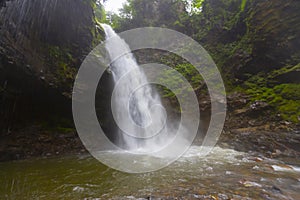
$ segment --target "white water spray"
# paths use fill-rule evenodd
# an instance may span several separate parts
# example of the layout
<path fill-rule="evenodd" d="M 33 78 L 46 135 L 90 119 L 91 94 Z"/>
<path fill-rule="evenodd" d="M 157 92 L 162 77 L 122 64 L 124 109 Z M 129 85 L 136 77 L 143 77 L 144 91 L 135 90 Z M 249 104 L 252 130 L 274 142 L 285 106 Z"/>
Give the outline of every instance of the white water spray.
<path fill-rule="evenodd" d="M 112 73 L 115 85 L 114 93 L 112 97 L 112 109 L 114 114 L 114 118 L 118 125 L 121 131 L 118 135 L 118 145 L 132 151 L 143 152 L 148 152 L 160 150 L 162 148 L 167 144 L 170 137 L 166 123 L 166 113 L 164 107 L 162 106 L 160 96 L 149 83 L 145 74 L 138 64 L 132 53 L 128 53 L 124 55 L 120 54 L 120 52 L 130 52 L 130 48 L 124 40 L 119 37 L 109 25 L 101 24 L 105 31 L 107 41 L 105 47 L 111 59 L 116 57 L 118 55 L 123 55 L 112 61 L 110 69 Z M 111 41 L 110 38 L 114 38 Z"/>

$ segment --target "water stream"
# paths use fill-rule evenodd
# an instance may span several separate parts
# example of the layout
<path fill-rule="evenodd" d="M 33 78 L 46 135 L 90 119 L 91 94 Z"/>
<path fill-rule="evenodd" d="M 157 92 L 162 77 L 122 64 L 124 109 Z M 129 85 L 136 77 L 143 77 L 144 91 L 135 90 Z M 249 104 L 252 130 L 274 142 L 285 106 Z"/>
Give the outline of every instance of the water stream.
<path fill-rule="evenodd" d="M 296 160 L 287 160 L 283 161 L 270 159 L 263 157 L 258 157 L 228 149 L 224 149 L 216 147 L 210 155 L 204 158 L 199 157 L 199 146 L 192 146 L 190 150 L 180 159 L 171 165 L 159 171 L 149 173 L 137 174 L 129 174 L 120 172 L 106 167 L 93 158 L 88 155 L 48 159 L 38 159 L 0 163 L 0 199 L 84 199 L 88 200 L 105 199 L 149 199 L 150 196 L 153 199 L 235 199 L 239 200 L 246 199 L 251 199 L 255 200 L 264 199 L 273 199 L 284 200 L 291 199 L 296 200 L 300 199 L 299 188 L 300 190 L 300 162 Z"/>
<path fill-rule="evenodd" d="M 167 141 L 172 139 L 171 132 L 166 124 L 166 114 L 159 95 L 153 87 L 149 83 L 146 76 L 137 63 L 132 53 L 122 55 L 122 52 L 130 52 L 130 48 L 123 39 L 119 37 L 109 25 L 103 24 L 102 25 L 105 31 L 107 41 L 106 44 L 106 49 L 112 59 L 118 57 L 117 59 L 112 61 L 110 69 L 112 73 L 115 85 L 115 94 L 112 99 L 112 105 L 114 113 L 114 118 L 120 128 L 117 141 L 118 145 L 125 148 L 142 152 L 157 151 L 165 145 L 166 145 Z M 113 37 L 113 40 L 109 40 Z"/>

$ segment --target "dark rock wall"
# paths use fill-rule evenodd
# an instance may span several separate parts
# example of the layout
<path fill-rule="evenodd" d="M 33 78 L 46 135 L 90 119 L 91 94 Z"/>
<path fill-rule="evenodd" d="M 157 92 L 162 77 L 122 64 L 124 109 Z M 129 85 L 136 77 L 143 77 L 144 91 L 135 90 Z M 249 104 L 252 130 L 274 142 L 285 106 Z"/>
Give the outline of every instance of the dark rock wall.
<path fill-rule="evenodd" d="M 63 1 L 55 0 L 45 0 L 41 1 L 37 0 L 13 0 L 6 2 L 6 6 L 2 7 L 0 12 L 1 20 L 0 20 L 2 32 L 11 42 L 15 42 L 20 47 L 28 47 L 29 44 L 37 49 L 39 43 L 47 43 L 53 45 L 67 46 L 77 48 L 81 47 L 83 49 L 73 49 L 79 53 L 80 53 L 88 48 L 94 39 L 92 30 L 95 26 L 94 17 L 94 12 L 92 6 L 92 0 L 61 0 Z"/>
<path fill-rule="evenodd" d="M 96 44 L 101 41 L 103 37 L 103 33 L 96 22 L 93 8 L 96 3 L 92 0 L 18 0 L 5 1 L 1 0 L 0 5 L 0 122 L 1 120 L 0 129 L 3 132 L 18 126 L 24 122 L 37 121 L 52 118 L 56 118 L 71 117 L 71 102 L 70 98 L 71 94 L 73 81 L 77 71 L 83 59 Z"/>

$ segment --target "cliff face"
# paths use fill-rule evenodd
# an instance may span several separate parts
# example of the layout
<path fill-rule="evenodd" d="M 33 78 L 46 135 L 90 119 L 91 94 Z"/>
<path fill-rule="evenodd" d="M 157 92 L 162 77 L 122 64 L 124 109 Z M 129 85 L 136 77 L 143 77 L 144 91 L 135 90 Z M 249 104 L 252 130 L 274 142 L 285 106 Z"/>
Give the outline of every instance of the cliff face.
<path fill-rule="evenodd" d="M 256 101 L 262 101 L 273 107 L 274 115 L 278 114 L 286 120 L 292 121 L 298 123 L 300 119 L 300 87 L 299 83 L 300 69 L 300 11 L 300 2 L 296 0 L 289 0 L 285 1 L 275 0 L 268 1 L 252 0 L 208 0 L 203 2 L 203 9 L 201 22 L 203 28 L 199 31 L 195 37 L 201 42 L 210 53 L 216 62 L 223 74 L 224 79 L 227 84 L 227 89 L 234 91 L 237 89 L 250 95 L 253 102 Z"/>
<path fill-rule="evenodd" d="M 94 13 L 95 0 L 17 0 L 5 1 L 1 0 L 0 5 L 0 105 L 1 130 L 4 131 L 26 120 L 39 120 L 42 118 L 53 116 L 71 116 L 71 107 L 70 98 L 73 82 L 76 72 L 84 58 L 95 45 L 103 39 L 103 33 L 97 24 Z"/>
<path fill-rule="evenodd" d="M 247 26 L 247 34 L 250 51 L 252 59 L 243 66 L 240 70 L 241 73 L 249 73 L 256 74 L 261 71 L 265 72 L 269 72 L 275 69 L 279 69 L 287 65 L 297 65 L 300 61 L 300 37 L 299 39 L 300 31 L 300 12 L 299 14 L 300 5 L 299 1 L 292 0 L 284 1 L 274 0 L 270 2 L 266 1 L 254 1 L 249 3 L 249 8 L 246 9 L 247 16 L 244 20 Z"/>
<path fill-rule="evenodd" d="M 275 69 L 278 69 L 288 64 L 293 65 L 298 64 L 300 56 L 299 39 L 300 30 L 299 26 L 300 20 L 300 2 L 295 0 L 280 1 L 280 0 L 263 1 L 255 0 L 232 0 L 228 1 L 222 0 L 211 0 L 205 2 L 203 8 L 204 22 L 205 28 L 209 30 L 203 33 L 200 39 L 215 56 L 217 61 L 220 62 L 220 67 L 224 68 L 225 72 L 231 72 L 236 78 L 245 79 L 245 73 L 255 74 L 262 72 L 269 72 Z"/>

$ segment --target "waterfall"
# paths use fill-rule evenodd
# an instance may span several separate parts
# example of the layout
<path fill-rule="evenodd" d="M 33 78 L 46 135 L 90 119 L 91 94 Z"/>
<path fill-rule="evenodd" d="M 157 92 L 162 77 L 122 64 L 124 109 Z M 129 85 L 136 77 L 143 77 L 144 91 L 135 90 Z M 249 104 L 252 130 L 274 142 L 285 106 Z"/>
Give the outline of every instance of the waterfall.
<path fill-rule="evenodd" d="M 160 97 L 156 90 L 149 83 L 145 74 L 138 64 L 133 54 L 129 53 L 121 56 L 116 60 L 113 61 L 110 67 L 115 85 L 118 88 L 112 99 L 112 105 L 115 110 L 114 118 L 120 128 L 119 132 L 116 134 L 118 137 L 118 146 L 134 151 L 143 152 L 155 151 L 167 144 L 166 139 L 170 138 L 167 125 L 166 127 L 166 112 L 162 105 Z M 121 52 L 130 52 L 130 49 L 127 43 L 115 33 L 113 29 L 108 25 L 102 23 L 106 36 L 106 49 L 111 59 L 118 55 Z M 111 38 L 115 38 L 112 40 L 108 40 Z M 121 84 L 117 84 L 120 80 Z"/>

